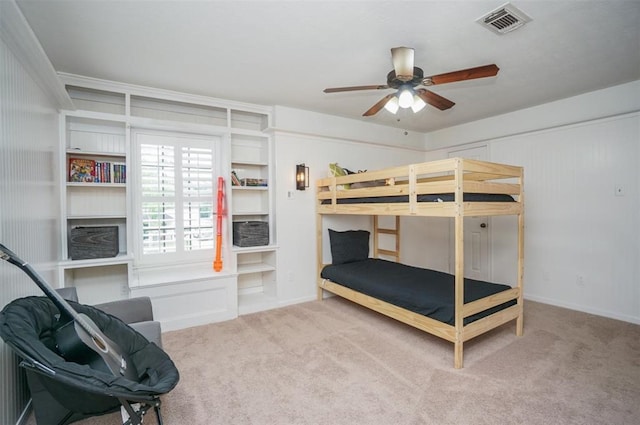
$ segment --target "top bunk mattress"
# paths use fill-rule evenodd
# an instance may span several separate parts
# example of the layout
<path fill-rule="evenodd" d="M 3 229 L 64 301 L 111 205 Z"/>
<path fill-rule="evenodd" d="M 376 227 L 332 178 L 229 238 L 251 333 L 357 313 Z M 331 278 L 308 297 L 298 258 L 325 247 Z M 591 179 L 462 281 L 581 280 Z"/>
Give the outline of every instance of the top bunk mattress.
<path fill-rule="evenodd" d="M 337 204 L 349 204 L 372 203 L 405 203 L 409 202 L 409 195 L 401 195 L 399 196 L 365 197 L 349 198 L 336 199 Z M 469 193 L 463 193 L 463 202 L 515 202 L 515 200 L 511 195 L 501 194 Z M 454 193 L 443 193 L 441 194 L 427 194 L 417 195 L 417 202 L 454 202 Z M 331 199 L 324 199 L 321 204 L 331 204 Z"/>
<path fill-rule="evenodd" d="M 414 267 L 385 260 L 369 258 L 365 260 L 336 265 L 327 265 L 322 270 L 321 277 L 356 291 L 431 318 L 451 325 L 455 324 L 455 277 L 448 273 Z M 508 285 L 492 283 L 464 278 L 464 304 L 510 289 Z M 464 319 L 464 325 L 516 304 L 515 299 L 468 317 Z"/>

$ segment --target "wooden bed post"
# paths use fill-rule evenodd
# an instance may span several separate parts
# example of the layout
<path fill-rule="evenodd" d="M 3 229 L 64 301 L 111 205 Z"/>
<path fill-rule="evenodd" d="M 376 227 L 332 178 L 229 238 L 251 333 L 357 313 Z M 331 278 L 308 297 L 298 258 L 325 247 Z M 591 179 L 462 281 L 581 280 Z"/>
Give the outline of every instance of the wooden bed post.
<path fill-rule="evenodd" d="M 463 338 L 464 319 L 463 315 L 464 295 L 464 218 L 461 214 L 457 214 L 455 218 L 455 330 L 456 340 L 454 343 L 454 367 L 458 369 L 463 367 Z"/>
<path fill-rule="evenodd" d="M 323 240 L 322 227 L 323 217 L 321 213 L 316 213 L 316 239 L 317 273 L 317 298 L 319 301 L 323 301 L 323 290 L 320 285 L 321 278 L 320 274 L 322 270 L 323 264 Z"/>
<path fill-rule="evenodd" d="M 396 243 L 396 249 L 395 247 L 396 253 L 396 261 L 399 262 L 401 261 L 400 250 L 401 247 L 400 242 L 400 216 L 396 216 L 395 219 L 395 225 L 396 235 L 395 239 Z"/>
<path fill-rule="evenodd" d="M 463 203 L 463 160 L 457 158 L 455 164 L 455 219 L 455 323 L 454 361 L 454 367 L 458 369 L 463 367 L 463 345 L 464 317 L 463 313 L 464 297 L 464 218 L 462 205 Z"/>
<path fill-rule="evenodd" d="M 373 257 L 375 258 L 379 258 L 379 239 L 378 241 L 379 235 L 379 230 L 378 228 L 379 224 L 379 220 L 377 215 L 372 215 L 373 221 Z"/>
<path fill-rule="evenodd" d="M 520 312 L 516 321 L 516 336 L 523 336 L 524 326 L 524 308 L 523 301 L 524 303 L 523 294 L 524 290 L 523 286 L 524 280 L 524 170 L 522 170 L 520 176 L 519 182 L 520 186 L 520 192 L 518 200 L 522 206 L 522 209 L 518 215 L 518 265 L 517 286 L 519 289 L 519 296 L 517 302 L 520 308 Z"/>

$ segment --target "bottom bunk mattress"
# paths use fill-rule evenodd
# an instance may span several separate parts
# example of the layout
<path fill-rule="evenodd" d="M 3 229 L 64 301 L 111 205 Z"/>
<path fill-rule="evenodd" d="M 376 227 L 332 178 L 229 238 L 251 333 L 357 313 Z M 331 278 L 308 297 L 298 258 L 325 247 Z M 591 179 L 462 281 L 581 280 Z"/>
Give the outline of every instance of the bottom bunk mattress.
<path fill-rule="evenodd" d="M 410 266 L 385 260 L 369 258 L 369 259 L 336 265 L 327 265 L 322 270 L 321 277 L 361 293 L 431 318 L 451 325 L 455 325 L 455 279 L 453 275 L 442 272 Z M 470 302 L 510 289 L 508 285 L 492 283 L 464 278 L 464 303 Z M 512 300 L 464 319 L 464 325 L 516 304 L 516 300 Z"/>

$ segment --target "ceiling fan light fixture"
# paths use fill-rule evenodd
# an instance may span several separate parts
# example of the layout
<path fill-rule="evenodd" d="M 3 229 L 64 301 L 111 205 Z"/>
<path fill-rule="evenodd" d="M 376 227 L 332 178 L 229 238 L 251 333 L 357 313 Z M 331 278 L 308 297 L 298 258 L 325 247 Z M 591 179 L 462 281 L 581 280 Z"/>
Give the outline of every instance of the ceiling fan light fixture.
<path fill-rule="evenodd" d="M 413 103 L 411 107 L 413 112 L 416 113 L 422 110 L 426 105 L 426 104 L 416 93 L 413 98 Z"/>
<path fill-rule="evenodd" d="M 411 107 L 414 103 L 414 95 L 413 91 L 409 88 L 403 88 L 399 90 L 398 101 L 399 107 L 403 108 L 407 108 Z"/>
<path fill-rule="evenodd" d="M 385 104 L 384 108 L 388 111 L 393 114 L 396 114 L 399 108 L 398 96 L 394 96 Z"/>

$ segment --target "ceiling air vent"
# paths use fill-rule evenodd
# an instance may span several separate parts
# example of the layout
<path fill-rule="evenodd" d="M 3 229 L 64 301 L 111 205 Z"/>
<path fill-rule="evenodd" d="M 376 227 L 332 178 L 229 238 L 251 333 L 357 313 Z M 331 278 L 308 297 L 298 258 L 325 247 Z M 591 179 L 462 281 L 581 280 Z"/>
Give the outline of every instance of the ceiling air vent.
<path fill-rule="evenodd" d="M 500 34 L 504 34 L 512 31 L 531 21 L 531 18 L 523 12 L 511 4 L 508 3 L 475 20 L 479 23 L 495 33 Z"/>

